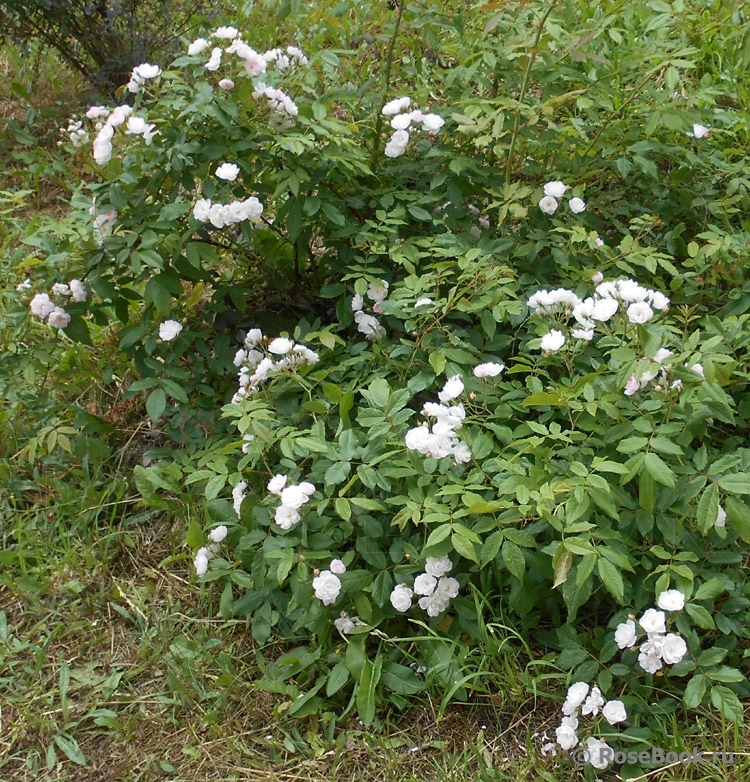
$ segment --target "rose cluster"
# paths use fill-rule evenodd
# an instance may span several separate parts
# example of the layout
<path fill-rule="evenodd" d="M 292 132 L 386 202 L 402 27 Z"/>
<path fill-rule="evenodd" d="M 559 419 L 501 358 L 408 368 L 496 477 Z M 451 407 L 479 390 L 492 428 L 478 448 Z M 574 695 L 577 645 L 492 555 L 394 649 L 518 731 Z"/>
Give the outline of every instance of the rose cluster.
<path fill-rule="evenodd" d="M 450 600 L 458 596 L 459 592 L 459 582 L 454 578 L 446 576 L 453 568 L 450 558 L 445 556 L 440 558 L 428 557 L 425 564 L 425 571 L 416 577 L 412 587 L 405 584 L 399 584 L 395 586 L 390 595 L 390 603 L 396 611 L 403 613 L 411 608 L 414 595 L 419 595 L 418 605 L 432 617 L 436 617 L 449 608 Z"/>
<path fill-rule="evenodd" d="M 424 113 L 418 109 L 408 110 L 411 105 L 411 98 L 405 96 L 388 102 L 381 110 L 382 115 L 391 117 L 390 124 L 394 131 L 385 148 L 384 152 L 386 156 L 393 158 L 399 157 L 405 153 L 410 137 L 410 130 L 419 129 L 433 135 L 437 133 L 444 124 L 443 118 L 433 113 Z"/>
<path fill-rule="evenodd" d="M 29 308 L 32 315 L 47 323 L 55 328 L 66 328 L 70 323 L 71 318 L 61 303 L 57 303 L 46 293 L 38 293 L 30 301 Z M 85 302 L 88 294 L 85 284 L 77 279 L 73 279 L 68 284 L 57 283 L 52 286 L 52 294 L 58 302 L 70 300 L 77 302 Z"/>
<path fill-rule="evenodd" d="M 563 715 L 560 726 L 556 729 L 556 742 L 563 750 L 571 750 L 578 746 L 579 715 L 596 717 L 600 713 L 612 727 L 627 720 L 627 713 L 623 702 L 619 700 L 606 701 L 598 687 L 591 687 L 585 682 L 577 682 L 568 689 L 565 702 L 561 708 Z M 607 766 L 606 755 L 600 751 L 607 747 L 606 743 L 591 737 L 587 741 L 588 759 L 594 767 L 601 769 Z"/>
<path fill-rule="evenodd" d="M 455 375 L 448 379 L 438 395 L 439 403 L 428 402 L 423 406 L 422 413 L 426 418 L 436 419 L 434 423 L 427 422 L 408 431 L 405 437 L 406 448 L 415 450 L 424 455 L 440 459 L 451 455 L 457 464 L 468 463 L 473 456 L 468 445 L 459 439 L 455 431 L 461 427 L 466 414 L 463 404 L 450 406 L 446 404 L 459 396 L 464 390 L 464 385 L 459 375 Z"/>
<path fill-rule="evenodd" d="M 142 117 L 134 115 L 132 107 L 128 105 L 122 105 L 112 109 L 102 106 L 91 107 L 86 114 L 87 118 L 95 121 L 95 128 L 98 132 L 93 144 L 93 156 L 96 163 L 101 166 L 106 165 L 111 159 L 113 151 L 112 141 L 116 127 L 125 126 L 125 135 L 136 135 L 141 136 L 146 144 L 150 144 L 157 132 L 154 124 L 150 124 Z"/>
<path fill-rule="evenodd" d="M 666 348 L 660 348 L 652 358 L 644 358 L 639 361 L 633 374 L 627 381 L 624 391 L 625 396 L 632 396 L 653 382 L 653 390 L 660 392 L 679 391 L 683 388 L 681 379 L 670 380 L 669 376 L 670 364 L 665 362 L 674 354 Z M 703 378 L 704 372 L 702 365 L 697 363 L 689 367 L 691 371 Z"/>
<path fill-rule="evenodd" d="M 647 638 L 640 646 L 638 661 L 641 668 L 648 673 L 654 674 L 662 668 L 664 663 L 674 665 L 682 661 L 687 653 L 687 644 L 681 636 L 667 632 L 665 611 L 672 612 L 682 611 L 685 604 L 685 595 L 678 590 L 670 589 L 660 594 L 657 600 L 657 608 L 648 608 L 637 622 L 640 628 L 646 632 Z M 637 640 L 638 632 L 635 619 L 630 619 L 618 625 L 615 632 L 615 641 L 620 649 L 625 650 L 634 647 Z"/>
<path fill-rule="evenodd" d="M 554 316 L 560 323 L 565 323 L 571 316 L 578 325 L 569 331 L 571 337 L 584 341 L 592 341 L 597 325 L 611 320 L 620 311 L 631 324 L 642 324 L 652 319 L 657 311 L 665 311 L 671 302 L 663 293 L 645 288 L 633 280 L 621 280 L 602 282 L 601 274 L 596 274 L 596 279 L 600 281 L 593 295 L 582 300 L 572 291 L 564 288 L 538 291 L 529 298 L 527 305 L 539 316 Z M 559 329 L 551 329 L 541 340 L 541 349 L 547 353 L 556 352 L 567 343 L 567 336 Z"/>
<path fill-rule="evenodd" d="M 386 332 L 376 316 L 364 312 L 364 299 L 361 295 L 357 294 L 352 298 L 351 305 L 358 331 L 365 335 L 367 339 L 374 342 L 384 336 Z M 382 304 L 388 294 L 389 283 L 384 279 L 377 283 L 370 283 L 367 293 L 367 298 L 373 302 L 373 313 L 382 313 Z"/>
<path fill-rule="evenodd" d="M 546 214 L 551 215 L 555 213 L 559 205 L 559 201 L 564 195 L 568 187 L 561 181 L 556 180 L 545 183 L 544 187 L 544 197 L 540 200 L 539 205 L 540 210 Z M 571 211 L 576 214 L 583 212 L 586 208 L 586 204 L 580 197 L 574 197 L 569 200 L 568 204 Z"/>
<path fill-rule="evenodd" d="M 300 509 L 307 503 L 316 490 L 315 485 L 307 481 L 299 484 L 288 484 L 288 476 L 281 474 L 276 474 L 267 485 L 267 491 L 275 495 L 281 500 L 281 504 L 276 508 L 274 519 L 275 523 L 283 530 L 288 530 L 300 521 L 301 517 Z"/>
<path fill-rule="evenodd" d="M 197 57 L 211 47 L 210 59 L 204 65 L 207 71 L 214 72 L 220 68 L 224 52 L 234 55 L 243 61 L 245 73 L 253 78 L 263 76 L 270 65 L 282 72 L 299 65 L 308 65 L 308 59 L 298 47 L 289 46 L 285 49 L 275 48 L 260 54 L 246 43 L 237 29 L 233 27 L 228 26 L 219 28 L 211 35 L 215 39 L 232 41 L 227 47 L 211 46 L 211 42 L 204 38 L 195 39 L 188 47 L 188 55 Z M 256 81 L 253 96 L 255 100 L 266 99 L 270 113 L 269 124 L 272 129 L 281 131 L 293 126 L 295 118 L 298 114 L 298 108 L 290 96 L 281 90 L 267 84 L 263 81 Z M 235 85 L 233 79 L 225 78 L 219 81 L 219 87 L 228 90 L 233 89 Z"/>
<path fill-rule="evenodd" d="M 262 383 L 271 375 L 287 371 L 293 371 L 305 364 L 313 365 L 319 361 L 319 355 L 303 345 L 285 337 L 278 337 L 270 340 L 264 337 L 260 329 L 249 330 L 243 343 L 244 347 L 237 351 L 234 360 L 235 366 L 239 368 L 239 389 L 232 400 L 235 404 L 257 393 Z"/>
<path fill-rule="evenodd" d="M 227 528 L 224 524 L 213 529 L 208 536 L 210 542 L 208 546 L 202 547 L 198 550 L 194 559 L 194 566 L 199 577 L 204 575 L 207 572 L 209 560 L 218 554 L 220 544 L 225 538 L 227 534 Z"/>
<path fill-rule="evenodd" d="M 248 220 L 258 224 L 263 213 L 263 206 L 256 196 L 251 196 L 243 201 L 235 200 L 228 204 L 213 203 L 210 199 L 201 198 L 196 201 L 193 210 L 194 218 L 202 222 L 210 222 L 215 227 L 219 229 L 229 225 L 234 225 Z"/>

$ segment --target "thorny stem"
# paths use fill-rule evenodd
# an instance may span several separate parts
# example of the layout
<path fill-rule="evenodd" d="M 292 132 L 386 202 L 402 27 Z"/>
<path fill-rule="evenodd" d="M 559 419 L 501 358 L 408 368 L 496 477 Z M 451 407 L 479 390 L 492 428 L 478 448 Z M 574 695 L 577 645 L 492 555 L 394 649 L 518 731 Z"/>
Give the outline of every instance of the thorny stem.
<path fill-rule="evenodd" d="M 392 63 L 395 46 L 402 18 L 404 5 L 404 0 L 400 0 L 396 5 L 397 11 L 393 32 L 390 40 L 386 58 L 386 63 L 384 73 L 383 97 L 381 100 L 381 109 L 389 92 Z M 380 145 L 380 135 L 382 130 L 384 118 L 380 110 L 377 117 L 374 136 L 371 162 L 371 166 L 373 170 L 375 169 Z"/>
<path fill-rule="evenodd" d="M 520 133 L 521 113 L 521 105 L 528 89 L 531 75 L 531 70 L 535 61 L 537 50 L 545 24 L 556 4 L 557 0 L 553 0 L 538 25 L 536 35 L 534 40 L 524 74 L 522 85 L 518 100 L 518 105 L 515 114 L 514 126 L 506 164 L 505 181 L 506 187 L 510 182 L 514 153 L 516 142 Z"/>

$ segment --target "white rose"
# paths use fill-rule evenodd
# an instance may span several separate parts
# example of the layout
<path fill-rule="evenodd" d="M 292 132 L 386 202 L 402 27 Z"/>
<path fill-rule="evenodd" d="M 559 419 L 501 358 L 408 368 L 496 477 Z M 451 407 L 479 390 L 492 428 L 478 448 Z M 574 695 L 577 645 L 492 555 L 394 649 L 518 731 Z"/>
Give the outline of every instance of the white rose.
<path fill-rule="evenodd" d="M 601 770 L 606 769 L 610 762 L 614 754 L 610 747 L 604 742 L 593 737 L 587 739 L 588 758 L 589 762 L 594 768 Z"/>
<path fill-rule="evenodd" d="M 282 504 L 288 507 L 298 509 L 309 500 L 309 496 L 299 485 L 291 485 L 293 486 L 288 486 L 282 490 L 280 496 Z"/>
<path fill-rule="evenodd" d="M 677 589 L 670 589 L 660 594 L 657 601 L 657 604 L 659 608 L 665 611 L 680 611 L 684 608 L 685 602 L 685 595 Z"/>
<path fill-rule="evenodd" d="M 411 588 L 405 585 L 397 585 L 392 591 L 390 597 L 391 604 L 396 611 L 403 613 L 407 611 L 411 608 L 412 602 L 413 592 Z"/>
<path fill-rule="evenodd" d="M 552 198 L 558 199 L 563 197 L 567 188 L 565 184 L 562 181 L 556 180 L 548 182 L 544 185 L 544 192 L 545 196 L 554 197 Z"/>
<path fill-rule="evenodd" d="M 437 579 L 433 576 L 427 573 L 420 574 L 415 580 L 413 591 L 419 595 L 429 596 L 434 592 L 437 584 Z"/>
<path fill-rule="evenodd" d="M 589 685 L 584 682 L 578 682 L 570 686 L 566 695 L 566 699 L 562 708 L 563 713 L 567 716 L 571 715 L 585 700 L 589 691 Z"/>
<path fill-rule="evenodd" d="M 301 516 L 298 510 L 282 504 L 276 510 L 274 520 L 282 529 L 287 530 L 289 529 L 300 520 Z"/>
<path fill-rule="evenodd" d="M 159 331 L 159 338 L 164 341 L 170 341 L 176 338 L 181 332 L 183 328 L 179 322 L 172 320 L 168 320 L 160 324 Z"/>
<path fill-rule="evenodd" d="M 341 590 L 341 582 L 339 578 L 328 570 L 323 570 L 318 576 L 314 578 L 312 583 L 315 591 L 315 596 L 322 601 L 324 605 L 330 605 L 335 602 Z"/>
<path fill-rule="evenodd" d="M 561 725 L 556 730 L 556 739 L 559 746 L 566 750 L 570 750 L 576 747 L 578 743 L 578 738 L 576 734 L 575 729 L 568 725 Z"/>
<path fill-rule="evenodd" d="M 604 704 L 604 699 L 599 688 L 594 686 L 582 707 L 582 714 L 587 715 L 587 714 L 598 715 L 599 710 Z"/>
<path fill-rule="evenodd" d="M 653 608 L 646 610 L 639 621 L 639 623 L 645 632 L 650 633 L 665 633 L 666 631 L 665 615 L 663 611 L 659 611 Z"/>
<path fill-rule="evenodd" d="M 226 538 L 228 531 L 227 527 L 224 525 L 220 525 L 211 531 L 208 536 L 211 541 L 215 543 L 220 543 Z"/>
<path fill-rule="evenodd" d="M 445 556 L 440 558 L 430 557 L 426 557 L 425 572 L 431 576 L 439 578 L 451 571 L 453 566 L 449 556 Z"/>
<path fill-rule="evenodd" d="M 569 200 L 569 207 L 572 212 L 577 214 L 583 212 L 586 208 L 586 204 L 581 198 L 575 197 Z"/>
<path fill-rule="evenodd" d="M 284 355 L 290 351 L 294 345 L 294 341 L 287 338 L 278 337 L 272 340 L 268 347 L 269 352 L 279 355 Z"/>
<path fill-rule="evenodd" d="M 681 637 L 671 633 L 663 639 L 661 646 L 661 656 L 665 663 L 672 665 L 678 663 L 683 659 L 687 652 L 687 646 L 685 640 Z"/>
<path fill-rule="evenodd" d="M 286 485 L 287 480 L 287 476 L 281 474 L 277 474 L 271 479 L 267 485 L 267 491 L 274 494 L 279 494 L 283 490 Z"/>
<path fill-rule="evenodd" d="M 631 647 L 635 644 L 636 638 L 636 628 L 634 620 L 630 619 L 624 623 L 618 624 L 615 633 L 615 641 L 620 649 L 623 649 Z"/>
<path fill-rule="evenodd" d="M 554 214 L 558 207 L 558 202 L 554 197 L 550 196 L 545 196 L 540 200 L 538 205 L 541 211 L 546 214 L 550 215 Z"/>
<path fill-rule="evenodd" d="M 658 656 L 646 654 L 641 652 L 638 658 L 638 662 L 645 672 L 653 674 L 662 668 L 662 661 Z"/>
<path fill-rule="evenodd" d="M 602 710 L 603 715 L 610 725 L 614 725 L 618 723 L 623 722 L 628 718 L 624 704 L 618 700 L 611 700 L 605 704 Z"/>
<path fill-rule="evenodd" d="M 553 329 L 542 337 L 540 346 L 543 351 L 548 352 L 554 352 L 562 348 L 565 343 L 566 339 L 563 333 L 558 330 Z"/>

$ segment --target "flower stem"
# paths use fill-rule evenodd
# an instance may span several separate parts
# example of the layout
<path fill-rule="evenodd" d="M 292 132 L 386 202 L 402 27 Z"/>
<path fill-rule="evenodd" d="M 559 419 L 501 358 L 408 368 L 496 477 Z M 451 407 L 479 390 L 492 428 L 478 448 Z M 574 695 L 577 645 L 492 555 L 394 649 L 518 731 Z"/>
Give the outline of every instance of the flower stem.
<path fill-rule="evenodd" d="M 506 164 L 505 181 L 506 186 L 510 184 L 513 160 L 516 142 L 520 134 L 521 114 L 521 105 L 528 90 L 532 68 L 535 61 L 538 46 L 545 25 L 548 18 L 556 4 L 557 0 L 553 0 L 538 25 L 536 35 L 534 40 L 526 67 L 518 100 L 518 105 L 515 114 L 514 126 Z"/>
<path fill-rule="evenodd" d="M 397 12 L 392 35 L 390 41 L 386 57 L 386 61 L 384 75 L 383 95 L 381 99 L 381 109 L 384 104 L 389 93 L 391 72 L 395 46 L 402 18 L 404 5 L 404 0 L 400 0 L 396 5 Z M 376 122 L 373 143 L 371 163 L 371 168 L 375 169 L 379 153 L 380 139 L 384 119 L 382 114 L 379 109 Z"/>

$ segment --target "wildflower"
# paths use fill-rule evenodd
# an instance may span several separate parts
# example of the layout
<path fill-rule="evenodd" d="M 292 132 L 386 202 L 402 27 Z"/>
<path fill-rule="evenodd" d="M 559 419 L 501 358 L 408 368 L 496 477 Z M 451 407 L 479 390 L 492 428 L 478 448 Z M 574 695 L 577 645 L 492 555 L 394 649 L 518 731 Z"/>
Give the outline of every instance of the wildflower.
<path fill-rule="evenodd" d="M 70 324 L 71 317 L 62 307 L 56 306 L 52 312 L 48 315 L 48 323 L 55 328 L 65 328 Z"/>
<path fill-rule="evenodd" d="M 284 530 L 288 530 L 301 520 L 301 515 L 298 509 L 282 504 L 276 508 L 274 519 L 275 523 Z"/>
<path fill-rule="evenodd" d="M 620 649 L 623 649 L 631 647 L 635 644 L 636 638 L 636 628 L 634 620 L 629 619 L 624 623 L 618 624 L 615 633 L 614 639 Z"/>
<path fill-rule="evenodd" d="M 412 602 L 413 592 L 411 588 L 402 584 L 394 587 L 391 593 L 390 598 L 391 604 L 396 611 L 403 613 L 407 611 L 411 608 Z"/>
<path fill-rule="evenodd" d="M 604 742 L 590 736 L 587 740 L 588 760 L 591 765 L 598 770 L 602 770 L 606 769 L 613 755 L 611 748 Z"/>
<path fill-rule="evenodd" d="M 625 707 L 622 701 L 616 700 L 611 700 L 604 705 L 601 712 L 610 725 L 614 725 L 618 723 L 623 722 L 627 719 L 627 715 Z"/>
<path fill-rule="evenodd" d="M 162 72 L 160 67 L 156 65 L 152 65 L 148 63 L 144 63 L 134 68 L 129 82 L 127 88 L 131 93 L 135 93 L 139 92 L 143 84 L 147 80 L 158 77 Z"/>
<path fill-rule="evenodd" d="M 187 51 L 188 55 L 193 56 L 201 53 L 210 46 L 209 41 L 203 38 L 197 38 L 189 45 Z"/>
<path fill-rule="evenodd" d="M 335 559 L 331 561 L 329 567 L 331 572 L 337 575 L 343 574 L 346 570 L 346 566 L 341 559 Z"/>
<path fill-rule="evenodd" d="M 633 374 L 628 380 L 626 384 L 624 392 L 626 396 L 631 396 L 635 394 L 640 388 L 640 384 L 637 378 Z"/>
<path fill-rule="evenodd" d="M 636 324 L 642 324 L 650 320 L 654 315 L 654 313 L 650 306 L 645 302 L 634 302 L 627 308 L 627 315 L 630 322 Z"/>
<path fill-rule="evenodd" d="M 163 341 L 171 341 L 179 335 L 183 329 L 182 325 L 178 322 L 174 320 L 168 320 L 161 323 L 159 327 L 159 338 Z"/>
<path fill-rule="evenodd" d="M 544 187 L 544 195 L 555 199 L 559 199 L 563 197 L 566 191 L 567 187 L 562 181 L 556 180 L 545 183 Z"/>
<path fill-rule="evenodd" d="M 701 139 L 707 136 L 710 132 L 709 128 L 701 124 L 695 123 L 693 126 L 692 132 L 687 132 L 686 135 L 697 139 Z"/>
<path fill-rule="evenodd" d="M 672 665 L 678 663 L 683 659 L 687 652 L 687 644 L 683 638 L 671 633 L 666 635 L 662 641 L 661 648 L 661 657 L 665 663 Z"/>
<path fill-rule="evenodd" d="M 638 662 L 642 669 L 647 673 L 654 674 L 663 667 L 661 658 L 657 655 L 648 654 L 641 652 L 638 658 Z"/>
<path fill-rule="evenodd" d="M 206 70 L 214 72 L 220 67 L 222 54 L 223 50 L 219 47 L 216 47 L 212 49 L 209 61 L 205 65 Z"/>
<path fill-rule="evenodd" d="M 225 77 L 218 82 L 218 86 L 222 89 L 228 91 L 234 89 L 235 85 L 234 81 Z"/>
<path fill-rule="evenodd" d="M 316 598 L 320 599 L 324 605 L 330 605 L 335 602 L 341 590 L 342 585 L 340 579 L 329 570 L 323 570 L 319 575 L 314 578 L 312 583 Z"/>
<path fill-rule="evenodd" d="M 604 705 L 605 701 L 599 688 L 595 686 L 592 689 L 586 700 L 583 704 L 581 710 L 583 715 L 591 714 L 595 716 L 598 715 L 599 710 Z"/>
<path fill-rule="evenodd" d="M 579 339 L 586 341 L 589 341 L 593 339 L 594 333 L 593 329 L 575 329 L 571 331 L 571 334 L 574 338 Z"/>
<path fill-rule="evenodd" d="M 215 174 L 218 178 L 226 181 L 233 182 L 237 177 L 240 171 L 240 169 L 238 165 L 231 163 L 224 163 L 216 169 Z"/>
<path fill-rule="evenodd" d="M 355 629 L 357 617 L 350 618 L 345 612 L 342 612 L 339 618 L 334 620 L 334 624 L 341 634 L 350 634 Z"/>
<path fill-rule="evenodd" d="M 199 549 L 194 559 L 194 565 L 197 576 L 201 577 L 207 572 L 209 560 L 211 553 L 207 548 L 204 547 Z"/>
<path fill-rule="evenodd" d="M 581 213 L 586 209 L 586 204 L 581 198 L 575 197 L 571 198 L 568 204 L 571 211 L 576 214 Z"/>
<path fill-rule="evenodd" d="M 671 589 L 661 593 L 658 597 L 657 604 L 659 608 L 665 611 L 680 611 L 684 608 L 685 602 L 685 595 L 677 589 Z"/>
<path fill-rule="evenodd" d="M 459 375 L 454 375 L 447 380 L 442 390 L 439 392 L 438 397 L 441 402 L 445 403 L 459 396 L 464 390 L 464 385 Z"/>
<path fill-rule="evenodd" d="M 570 750 L 574 748 L 578 745 L 578 739 L 575 727 L 563 718 L 562 724 L 556 728 L 556 739 L 559 746 L 565 750 Z"/>
<path fill-rule="evenodd" d="M 488 362 L 476 366 L 473 371 L 474 376 L 479 378 L 494 377 L 500 374 L 505 368 L 503 364 L 500 363 Z"/>
<path fill-rule="evenodd" d="M 294 342 L 288 338 L 278 337 L 271 341 L 268 346 L 269 352 L 279 355 L 285 355 L 293 348 Z"/>
<path fill-rule="evenodd" d="M 55 308 L 55 304 L 51 300 L 48 294 L 44 293 L 40 293 L 35 295 L 30 302 L 29 306 L 31 314 L 42 320 L 46 319 Z"/>
<path fill-rule="evenodd" d="M 551 352 L 555 352 L 561 348 L 562 348 L 566 340 L 565 336 L 558 330 L 552 330 L 545 334 L 542 338 L 540 346 L 542 350 L 549 354 Z"/>
<path fill-rule="evenodd" d="M 433 134 L 437 133 L 445 123 L 444 119 L 438 115 L 430 113 L 422 116 L 421 120 L 423 129 L 427 132 Z"/>
<path fill-rule="evenodd" d="M 231 40 L 237 37 L 239 31 L 235 28 L 230 26 L 224 26 L 217 29 L 212 35 L 215 38 Z"/>
<path fill-rule="evenodd" d="M 437 579 L 433 576 L 426 573 L 421 573 L 415 580 L 413 589 L 414 593 L 419 595 L 428 596 L 434 592 L 437 585 Z"/>
<path fill-rule="evenodd" d="M 589 689 L 589 685 L 584 682 L 577 682 L 570 686 L 567 692 L 565 701 L 562 707 L 562 711 L 564 715 L 569 716 L 580 707 L 588 695 Z"/>
<path fill-rule="evenodd" d="M 226 525 L 221 525 L 211 530 L 208 536 L 211 541 L 215 543 L 220 543 L 226 538 L 228 531 Z"/>
<path fill-rule="evenodd" d="M 412 100 L 408 97 L 404 96 L 393 100 L 385 104 L 381 110 L 381 114 L 385 116 L 391 116 L 402 112 L 409 108 Z"/>
<path fill-rule="evenodd" d="M 556 211 L 558 207 L 558 202 L 554 197 L 550 196 L 544 196 L 539 202 L 538 206 L 542 212 L 548 215 L 553 215 Z"/>
<path fill-rule="evenodd" d="M 666 629 L 665 614 L 661 611 L 651 608 L 645 611 L 639 622 L 644 631 L 650 634 L 655 633 L 665 633 Z"/>
<path fill-rule="evenodd" d="M 405 153 L 410 136 L 408 130 L 397 130 L 393 133 L 384 150 L 384 154 L 389 157 L 394 158 L 399 157 Z"/>
<path fill-rule="evenodd" d="M 287 480 L 287 476 L 282 474 L 277 474 L 270 480 L 266 487 L 268 492 L 279 495 L 286 484 Z"/>
<path fill-rule="evenodd" d="M 241 516 L 241 506 L 245 496 L 245 491 L 247 487 L 247 481 L 241 481 L 232 489 L 233 505 L 234 510 L 239 519 Z"/>

